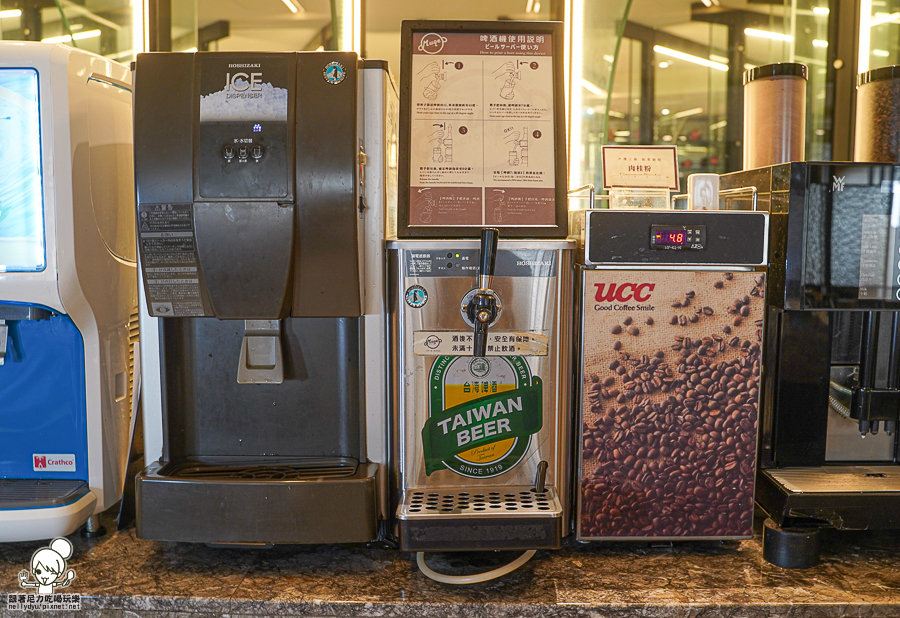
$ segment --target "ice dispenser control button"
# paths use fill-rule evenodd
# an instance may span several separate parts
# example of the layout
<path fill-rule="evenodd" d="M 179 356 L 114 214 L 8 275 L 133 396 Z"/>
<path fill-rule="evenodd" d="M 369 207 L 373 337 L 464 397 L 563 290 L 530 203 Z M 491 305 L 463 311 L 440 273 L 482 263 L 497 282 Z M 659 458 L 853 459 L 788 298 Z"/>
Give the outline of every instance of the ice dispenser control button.
<path fill-rule="evenodd" d="M 256 161 L 262 158 L 264 150 L 261 145 L 254 145 L 251 150 L 251 155 Z"/>
<path fill-rule="evenodd" d="M 223 155 L 225 159 L 230 161 L 235 155 L 234 147 L 230 145 L 226 145 L 223 150 Z"/>
<path fill-rule="evenodd" d="M 241 159 L 246 159 L 248 156 L 248 150 L 247 146 L 239 146 L 238 151 L 238 157 Z"/>

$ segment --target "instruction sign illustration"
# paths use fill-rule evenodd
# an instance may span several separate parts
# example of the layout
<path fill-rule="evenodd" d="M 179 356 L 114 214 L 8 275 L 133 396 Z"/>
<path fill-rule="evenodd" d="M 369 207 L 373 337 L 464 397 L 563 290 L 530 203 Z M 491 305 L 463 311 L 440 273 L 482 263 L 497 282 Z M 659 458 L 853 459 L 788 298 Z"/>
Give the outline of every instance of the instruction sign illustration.
<path fill-rule="evenodd" d="M 413 34 L 410 130 L 410 226 L 555 226 L 555 172 L 552 45 L 551 34 L 520 34 L 433 32 Z"/>

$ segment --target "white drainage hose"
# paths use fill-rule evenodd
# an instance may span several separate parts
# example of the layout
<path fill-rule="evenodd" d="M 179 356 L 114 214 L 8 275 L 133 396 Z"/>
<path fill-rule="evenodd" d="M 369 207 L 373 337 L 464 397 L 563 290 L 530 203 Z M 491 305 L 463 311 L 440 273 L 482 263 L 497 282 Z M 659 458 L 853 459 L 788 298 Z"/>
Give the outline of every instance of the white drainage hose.
<path fill-rule="evenodd" d="M 517 569 L 523 565 L 535 555 L 536 550 L 528 550 L 511 562 L 494 570 L 478 574 L 459 576 L 454 576 L 437 573 L 425 565 L 424 552 L 418 552 L 416 557 L 418 566 L 422 573 L 431 579 L 443 583 L 457 585 L 478 583 L 487 581 L 501 577 Z"/>

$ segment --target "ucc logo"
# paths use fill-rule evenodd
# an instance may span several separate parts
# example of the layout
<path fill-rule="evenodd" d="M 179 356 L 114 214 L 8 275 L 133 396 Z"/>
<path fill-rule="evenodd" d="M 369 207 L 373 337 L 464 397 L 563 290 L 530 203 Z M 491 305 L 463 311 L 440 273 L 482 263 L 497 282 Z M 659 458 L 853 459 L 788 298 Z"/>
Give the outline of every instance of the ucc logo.
<path fill-rule="evenodd" d="M 594 285 L 597 289 L 595 300 L 599 302 L 626 302 L 632 300 L 639 302 L 644 302 L 650 299 L 651 293 L 655 289 L 655 284 L 645 283 L 640 284 L 630 283 L 625 283 L 620 285 L 612 284 L 599 283 Z"/>

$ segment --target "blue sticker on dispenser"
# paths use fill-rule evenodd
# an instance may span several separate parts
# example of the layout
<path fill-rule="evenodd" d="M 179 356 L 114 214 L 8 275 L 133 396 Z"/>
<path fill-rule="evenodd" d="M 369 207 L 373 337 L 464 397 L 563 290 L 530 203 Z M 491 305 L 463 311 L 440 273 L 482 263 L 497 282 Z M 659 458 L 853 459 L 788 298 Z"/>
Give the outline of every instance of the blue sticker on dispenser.
<path fill-rule="evenodd" d="M 428 294 L 424 287 L 418 285 L 414 285 L 406 289 L 405 298 L 406 302 L 410 307 L 418 309 L 424 306 L 427 302 L 428 298 Z"/>

